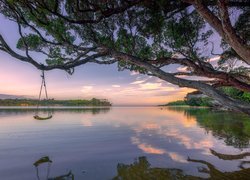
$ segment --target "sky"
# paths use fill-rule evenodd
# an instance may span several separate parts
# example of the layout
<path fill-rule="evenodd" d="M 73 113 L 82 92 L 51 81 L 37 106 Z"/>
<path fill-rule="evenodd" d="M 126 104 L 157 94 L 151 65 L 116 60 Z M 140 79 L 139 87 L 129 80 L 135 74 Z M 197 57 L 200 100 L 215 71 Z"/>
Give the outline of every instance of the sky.
<path fill-rule="evenodd" d="M 94 97 L 97 98 L 107 99 L 115 105 L 155 105 L 164 104 L 168 102 L 183 99 L 188 92 L 194 91 L 193 89 L 183 88 L 178 88 L 178 87 L 154 77 L 139 74 L 128 70 L 122 71 L 118 71 L 117 64 L 109 65 L 88 64 L 76 67 L 74 75 L 70 75 L 61 70 L 53 70 L 45 73 L 49 98 L 62 99 L 90 99 Z M 0 94 L 20 96 L 37 99 L 41 83 L 40 71 L 30 64 L 18 60 L 5 53 L 0 51 Z M 0 34 L 2 34 L 11 47 L 15 47 L 18 38 L 17 25 L 0 15 Z M 176 65 L 169 68 L 176 69 Z"/>

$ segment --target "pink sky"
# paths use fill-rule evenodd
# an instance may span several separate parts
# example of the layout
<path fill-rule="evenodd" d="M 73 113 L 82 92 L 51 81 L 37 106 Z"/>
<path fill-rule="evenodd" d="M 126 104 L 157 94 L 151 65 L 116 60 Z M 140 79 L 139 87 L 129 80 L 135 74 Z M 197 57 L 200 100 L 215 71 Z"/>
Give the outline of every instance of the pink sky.
<path fill-rule="evenodd" d="M 91 97 L 105 98 L 117 105 L 156 105 L 179 99 L 183 99 L 187 92 L 193 91 L 191 89 L 183 88 L 179 88 L 157 78 L 138 74 L 130 71 L 120 72 L 116 71 L 114 66 L 86 65 L 87 66 L 78 67 L 72 76 L 68 75 L 66 72 L 57 70 L 51 71 L 46 73 L 48 91 L 51 98 L 60 99 L 93 98 Z M 41 80 L 39 71 L 30 65 L 25 63 L 20 62 L 3 53 L 0 53 L 0 94 L 5 94 L 18 95 L 36 98 L 39 92 Z M 110 78 L 109 71 L 112 71 L 112 78 Z M 95 72 L 90 73 L 89 69 L 97 71 Z M 105 71 L 100 72 L 101 69 L 105 69 Z"/>

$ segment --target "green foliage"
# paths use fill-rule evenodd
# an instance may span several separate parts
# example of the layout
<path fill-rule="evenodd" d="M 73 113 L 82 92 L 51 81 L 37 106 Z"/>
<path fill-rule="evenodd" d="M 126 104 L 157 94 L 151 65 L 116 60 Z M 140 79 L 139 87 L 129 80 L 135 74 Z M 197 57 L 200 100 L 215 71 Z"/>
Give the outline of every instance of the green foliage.
<path fill-rule="evenodd" d="M 24 49 L 26 48 L 25 43 L 26 43 L 30 50 L 34 50 L 37 51 L 41 49 L 44 44 L 40 37 L 38 35 L 32 34 L 28 34 L 30 35 L 24 36 L 24 38 L 20 38 L 17 43 L 16 47 L 19 49 Z"/>
<path fill-rule="evenodd" d="M 157 58 L 180 57 L 187 57 L 195 61 L 200 60 L 207 60 L 210 54 L 205 51 L 211 47 L 207 47 L 212 30 L 194 8 L 187 7 L 187 4 L 180 0 L 172 1 L 161 0 L 153 1 L 143 1 L 130 6 L 135 1 L 97 1 L 81 0 L 83 1 L 69 0 L 62 1 L 54 0 L 43 0 L 41 4 L 37 1 L 21 1 L 5 0 L 0 3 L 0 13 L 9 19 L 20 23 L 25 37 L 17 42 L 17 48 L 24 50 L 24 40 L 27 44 L 29 50 L 43 53 L 44 59 L 48 65 L 60 65 L 79 60 L 84 58 L 91 54 L 100 53 L 96 49 L 85 54 L 85 49 L 92 47 L 107 47 L 113 50 L 120 51 L 144 60 L 152 60 Z M 235 13 L 237 18 L 235 24 L 235 28 L 238 34 L 249 44 L 249 7 L 242 7 Z M 119 70 L 127 69 L 144 73 L 148 73 L 145 69 L 137 66 L 126 63 L 124 59 L 119 59 L 118 66 Z M 225 64 L 228 59 L 235 58 L 236 54 L 226 43 L 222 43 L 224 51 L 220 65 Z M 99 59 L 109 60 L 113 57 L 109 54 Z M 212 8 L 213 13 L 217 11 L 217 8 Z M 224 72 L 228 69 L 221 68 Z M 40 34 L 44 38 L 39 38 Z M 40 60 L 38 61 L 44 63 Z"/>
<path fill-rule="evenodd" d="M 202 106 L 211 107 L 212 105 L 211 100 L 212 102 L 211 98 L 208 98 L 204 97 L 200 98 L 196 97 L 198 98 L 192 98 L 185 100 L 181 100 L 170 102 L 162 106 Z"/>
<path fill-rule="evenodd" d="M 220 89 L 222 90 L 222 91 L 229 96 L 235 99 L 241 100 L 246 102 L 250 102 L 250 94 L 249 92 L 245 92 L 235 88 L 231 87 L 224 87 Z"/>
<path fill-rule="evenodd" d="M 73 43 L 77 46 L 86 47 L 103 45 L 110 48 L 135 56 L 145 60 L 164 57 L 170 57 L 179 50 L 193 57 L 199 55 L 191 50 L 200 40 L 208 38 L 202 30 L 205 24 L 195 11 L 182 11 L 176 16 L 172 16 L 169 21 L 164 14 L 163 7 L 172 6 L 172 2 L 162 0 L 156 1 L 145 2 L 127 10 L 104 19 L 100 22 L 91 24 L 86 23 L 82 24 L 73 23 L 73 21 L 79 21 L 83 19 L 94 20 L 103 14 L 99 13 L 113 8 L 126 5 L 126 1 L 113 1 L 107 2 L 97 1 L 93 2 L 87 1 L 75 1 L 71 0 L 63 1 L 44 1 L 40 4 L 36 3 L 35 9 L 30 9 L 29 2 L 13 1 L 9 4 L 4 6 L 0 9 L 3 14 L 9 18 L 15 20 L 16 18 L 12 10 L 15 6 L 15 10 L 22 14 L 26 21 L 38 30 L 49 41 L 64 44 L 61 46 L 52 45 L 47 42 L 42 43 L 35 31 L 26 31 L 27 35 L 26 40 L 30 50 L 42 50 L 47 53 L 46 64 L 53 65 L 67 63 L 69 60 L 68 56 L 74 56 L 73 49 L 69 50 L 68 44 Z M 118 66 L 120 70 L 126 69 L 135 70 L 146 73 L 145 69 L 139 68 L 126 63 L 121 62 Z M 81 12 L 80 9 L 92 9 L 98 7 L 98 11 L 94 13 L 91 11 L 85 11 Z M 22 40 L 18 40 L 17 47 L 23 50 L 24 46 Z M 24 29 L 27 27 L 24 21 L 20 22 Z M 175 1 L 176 7 L 182 1 Z M 61 51 L 56 50 L 58 47 L 65 50 Z"/>
<path fill-rule="evenodd" d="M 213 107 L 212 99 L 208 97 L 191 97 L 193 98 L 189 98 L 184 101 L 177 101 L 171 102 L 165 105 L 168 106 L 180 106 L 184 105 L 195 106 L 202 106 Z M 224 87 L 220 88 L 221 91 L 232 98 L 240 100 L 247 102 L 250 102 L 250 94 L 249 92 L 245 92 L 235 88 L 231 87 Z"/>
<path fill-rule="evenodd" d="M 186 101 L 180 100 L 176 101 L 170 102 L 165 105 L 162 106 L 183 106 L 188 105 Z"/>
<path fill-rule="evenodd" d="M 187 103 L 187 104 L 191 106 L 208 106 L 208 107 L 212 106 L 211 100 L 212 99 L 207 97 L 204 97 L 200 98 L 191 98 L 185 102 Z"/>
<path fill-rule="evenodd" d="M 174 51 L 181 53 L 186 56 L 190 57 L 191 59 L 195 59 L 200 58 L 199 48 L 196 43 L 203 43 L 205 47 L 206 44 L 207 46 L 207 40 L 213 32 L 210 30 L 206 31 L 205 29 L 204 31 L 205 24 L 204 20 L 194 11 L 190 13 L 186 11 L 182 11 L 184 12 L 180 13 L 180 17 L 175 17 L 166 22 L 165 29 L 163 32 L 163 36 L 165 39 L 165 44 L 169 46 Z M 198 45 L 201 46 L 201 44 Z"/>
<path fill-rule="evenodd" d="M 242 96 L 243 92 L 237 89 L 229 87 L 223 87 L 222 90 L 224 92 L 228 95 L 233 98 L 237 98 L 241 96 Z"/>
<path fill-rule="evenodd" d="M 50 58 L 46 59 L 46 63 L 49 65 L 59 65 L 64 63 L 64 59 L 61 55 L 61 49 L 58 47 L 54 48 L 50 48 L 49 51 L 49 57 Z"/>
<path fill-rule="evenodd" d="M 241 95 L 241 100 L 243 100 L 247 102 L 250 102 L 250 93 L 248 92 L 243 92 L 242 97 Z"/>

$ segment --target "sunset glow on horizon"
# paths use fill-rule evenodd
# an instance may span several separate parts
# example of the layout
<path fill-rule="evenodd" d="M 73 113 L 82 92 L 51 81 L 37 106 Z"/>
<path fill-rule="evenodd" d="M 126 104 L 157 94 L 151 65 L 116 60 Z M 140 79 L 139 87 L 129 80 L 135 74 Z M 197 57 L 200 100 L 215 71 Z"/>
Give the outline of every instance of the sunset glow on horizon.
<path fill-rule="evenodd" d="M 192 92 L 192 89 L 184 88 L 179 88 L 176 86 L 172 85 L 157 78 L 144 75 L 136 74 L 130 71 L 118 72 L 115 65 L 110 66 L 86 65 L 87 66 L 78 67 L 73 75 L 69 75 L 63 71 L 54 71 L 46 72 L 46 76 L 47 86 L 50 98 L 61 99 L 89 99 L 94 97 L 97 98 L 107 99 L 115 105 L 154 105 L 163 104 L 172 101 L 183 99 L 188 92 Z M 39 91 L 41 81 L 40 74 L 41 72 L 28 64 L 23 63 L 9 57 L 1 54 L 0 61 L 0 76 L 2 77 L 0 83 L 0 94 L 4 94 L 27 97 L 28 98 L 37 98 Z M 98 76 L 94 73 L 92 73 L 93 69 L 96 69 Z M 113 77 L 110 78 L 110 71 L 114 71 L 112 73 Z M 99 71 L 103 69 L 103 73 Z"/>

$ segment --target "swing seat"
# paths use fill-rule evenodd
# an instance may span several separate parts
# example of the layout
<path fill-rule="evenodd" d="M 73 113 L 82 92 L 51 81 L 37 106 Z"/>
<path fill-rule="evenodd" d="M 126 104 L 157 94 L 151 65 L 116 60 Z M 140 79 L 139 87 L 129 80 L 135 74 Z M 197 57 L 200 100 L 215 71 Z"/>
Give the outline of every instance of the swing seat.
<path fill-rule="evenodd" d="M 47 120 L 52 118 L 54 116 L 51 115 L 47 117 L 41 117 L 37 115 L 33 116 L 35 118 L 33 119 L 40 120 Z"/>

